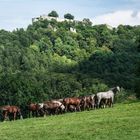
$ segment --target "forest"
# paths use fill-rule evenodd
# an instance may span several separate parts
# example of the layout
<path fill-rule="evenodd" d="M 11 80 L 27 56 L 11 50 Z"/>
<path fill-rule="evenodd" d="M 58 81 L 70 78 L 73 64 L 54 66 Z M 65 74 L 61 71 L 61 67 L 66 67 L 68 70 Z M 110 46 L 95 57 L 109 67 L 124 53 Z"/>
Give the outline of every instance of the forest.
<path fill-rule="evenodd" d="M 30 102 L 41 102 L 45 100 L 56 99 L 68 97 L 77 97 L 87 95 L 95 94 L 100 91 L 104 91 L 115 86 L 120 86 L 125 95 L 133 94 L 138 98 L 140 98 L 140 26 L 119 25 L 117 28 L 109 28 L 108 25 L 92 25 L 89 19 L 83 19 L 82 21 L 68 20 L 62 22 L 58 22 L 54 19 L 50 20 L 44 19 L 46 20 L 40 19 L 27 27 L 27 29 L 20 28 L 12 31 L 0 30 L 0 105 L 5 105 L 9 104 L 21 106 Z M 76 32 L 70 31 L 75 28 Z"/>

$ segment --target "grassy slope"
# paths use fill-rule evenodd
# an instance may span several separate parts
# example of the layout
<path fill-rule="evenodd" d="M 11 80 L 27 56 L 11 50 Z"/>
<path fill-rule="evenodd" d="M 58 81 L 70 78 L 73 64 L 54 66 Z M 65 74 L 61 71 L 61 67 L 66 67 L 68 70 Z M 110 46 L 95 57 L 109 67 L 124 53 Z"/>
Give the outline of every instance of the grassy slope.
<path fill-rule="evenodd" d="M 100 139 L 107 140 L 140 140 L 140 103 L 132 103 L 130 104 L 117 104 L 114 108 L 102 109 L 94 111 L 87 111 L 75 113 L 69 113 L 61 115 L 42 118 L 26 119 L 21 121 L 19 120 L 14 122 L 10 122 L 0 123 L 0 140 L 79 140 L 102 140 Z"/>

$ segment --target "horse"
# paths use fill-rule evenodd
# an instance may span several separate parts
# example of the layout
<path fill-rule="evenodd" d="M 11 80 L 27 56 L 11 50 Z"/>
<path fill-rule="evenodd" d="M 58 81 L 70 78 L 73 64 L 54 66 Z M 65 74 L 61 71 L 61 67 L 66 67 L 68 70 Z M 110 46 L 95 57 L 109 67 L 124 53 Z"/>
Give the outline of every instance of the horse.
<path fill-rule="evenodd" d="M 29 103 L 31 104 L 27 105 L 28 115 L 29 113 L 29 119 L 31 116 L 32 113 L 32 117 L 37 117 L 38 115 L 39 105 L 35 103 Z"/>
<path fill-rule="evenodd" d="M 83 109 L 83 111 L 87 109 L 88 111 L 90 109 L 92 104 L 92 100 L 91 96 L 83 96 L 85 97 L 81 97 L 80 107 L 82 111 Z"/>
<path fill-rule="evenodd" d="M 0 107 L 0 111 L 1 109 L 3 113 L 4 122 L 8 117 L 12 116 L 14 121 L 15 119 L 16 121 L 17 116 L 20 116 L 20 119 L 22 119 L 21 111 L 19 107 L 15 106 L 14 106 L 6 105 L 8 106 L 4 106 Z"/>
<path fill-rule="evenodd" d="M 65 111 L 68 111 L 68 109 L 70 105 L 74 105 L 75 106 L 77 111 L 81 111 L 80 107 L 81 99 L 82 98 L 74 97 L 72 98 L 67 98 L 63 99 L 63 103 L 65 107 Z"/>
<path fill-rule="evenodd" d="M 83 110 L 87 110 L 86 109 L 88 110 L 97 108 L 96 107 L 96 104 L 97 100 L 96 102 L 96 97 L 93 93 L 93 95 L 89 95 L 84 97 L 82 97 L 80 105 L 81 105 L 81 109 Z"/>
<path fill-rule="evenodd" d="M 102 108 L 106 108 L 107 106 L 110 107 L 112 106 L 112 97 L 110 98 L 105 98 L 101 99 L 99 107 Z"/>
<path fill-rule="evenodd" d="M 107 100 L 108 101 L 110 105 L 108 106 L 113 107 L 114 99 L 114 95 L 118 92 L 120 91 L 120 87 L 119 86 L 115 86 L 117 87 L 112 88 L 108 91 L 104 92 L 100 92 L 96 94 L 97 100 L 97 105 L 99 109 L 102 100 L 105 100 L 106 103 L 104 104 L 107 104 Z"/>
<path fill-rule="evenodd" d="M 61 99 L 59 100 L 55 100 L 57 101 L 53 100 L 52 102 L 58 104 L 58 113 L 62 113 L 61 114 L 65 111 L 65 106 L 63 104 Z"/>
<path fill-rule="evenodd" d="M 51 101 L 57 101 L 63 103 L 63 99 L 54 99 Z"/>
<path fill-rule="evenodd" d="M 61 114 L 64 112 L 65 108 L 65 107 L 62 103 L 58 101 L 53 100 L 51 101 L 45 101 L 43 104 L 43 108 L 44 112 L 50 115 L 58 114 L 62 113 Z"/>
<path fill-rule="evenodd" d="M 91 97 L 91 103 L 90 104 L 92 105 L 90 105 L 92 109 L 96 109 L 97 107 L 97 102 L 98 100 L 96 95 L 94 94 L 90 95 Z"/>
<path fill-rule="evenodd" d="M 45 113 L 43 109 L 44 103 L 38 103 L 37 102 L 36 107 L 37 116 L 44 116 Z"/>
<path fill-rule="evenodd" d="M 70 112 L 76 112 L 76 108 L 75 105 L 69 105 L 68 110 Z"/>

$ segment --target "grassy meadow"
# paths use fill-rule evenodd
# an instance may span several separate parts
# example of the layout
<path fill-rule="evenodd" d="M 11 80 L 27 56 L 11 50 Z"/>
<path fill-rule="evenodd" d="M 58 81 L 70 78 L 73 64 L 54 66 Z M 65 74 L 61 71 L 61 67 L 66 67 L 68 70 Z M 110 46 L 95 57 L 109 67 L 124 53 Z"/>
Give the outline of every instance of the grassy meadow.
<path fill-rule="evenodd" d="M 8 122 L 1 122 L 0 125 L 0 140 L 140 140 L 140 102 L 136 102 L 138 103 L 120 104 L 115 104 L 114 108 L 110 108 L 95 110 L 88 111 L 73 113 L 69 113 L 61 115 L 52 116 L 41 118 L 34 118 L 14 121 Z"/>

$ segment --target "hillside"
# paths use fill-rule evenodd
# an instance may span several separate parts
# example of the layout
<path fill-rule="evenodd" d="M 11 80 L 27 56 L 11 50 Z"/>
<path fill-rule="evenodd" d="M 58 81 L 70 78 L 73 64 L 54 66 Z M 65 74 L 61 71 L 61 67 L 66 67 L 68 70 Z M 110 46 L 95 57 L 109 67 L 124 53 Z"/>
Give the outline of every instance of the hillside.
<path fill-rule="evenodd" d="M 138 67 L 139 67 L 140 54 L 139 50 L 140 42 L 139 38 L 140 30 L 140 26 L 123 26 L 121 25 L 117 28 L 110 29 L 107 25 L 92 26 L 89 20 L 74 22 L 76 21 L 68 21 L 58 22 L 54 19 L 50 20 L 43 20 L 41 19 L 28 26 L 26 30 L 22 29 L 18 29 L 11 32 L 0 30 L 0 101 L 0 105 L 8 105 L 6 104 L 24 106 L 29 102 L 41 102 L 45 100 L 87 95 L 94 94 L 100 91 L 105 91 L 117 85 L 125 89 L 123 93 L 128 94 L 128 92 L 133 93 L 137 91 L 137 97 L 139 97 L 139 83 L 140 79 Z"/>
<path fill-rule="evenodd" d="M 92 139 L 99 140 L 103 139 L 106 140 L 139 140 L 140 136 L 140 103 L 138 102 L 139 103 L 121 104 L 115 104 L 115 108 L 109 108 L 90 111 L 79 112 L 75 113 L 69 113 L 61 115 L 51 116 L 43 118 L 36 118 L 14 121 L 16 122 L 10 122 L 0 123 L 0 140 L 47 140 L 94 140 Z"/>

